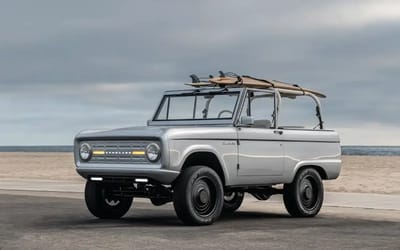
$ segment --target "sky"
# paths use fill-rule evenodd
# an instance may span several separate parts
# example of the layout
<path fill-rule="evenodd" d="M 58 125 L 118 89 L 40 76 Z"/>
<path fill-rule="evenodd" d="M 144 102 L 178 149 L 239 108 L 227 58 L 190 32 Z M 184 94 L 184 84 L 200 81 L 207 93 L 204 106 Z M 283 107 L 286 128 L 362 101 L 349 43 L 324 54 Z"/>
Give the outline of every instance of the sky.
<path fill-rule="evenodd" d="M 35 1 L 0 1 L 0 145 L 71 145 L 74 135 L 83 129 L 96 128 L 112 128 L 142 125 L 152 116 L 164 90 L 185 88 L 183 84 L 189 82 L 189 75 L 193 73 L 203 76 L 216 75 L 218 70 L 228 71 L 294 83 L 323 92 L 329 97 L 322 101 L 324 119 L 327 127 L 339 131 L 343 145 L 400 145 L 400 97 L 400 1 L 239 1 L 102 1 L 98 0 L 76 1 L 39 0 Z"/>

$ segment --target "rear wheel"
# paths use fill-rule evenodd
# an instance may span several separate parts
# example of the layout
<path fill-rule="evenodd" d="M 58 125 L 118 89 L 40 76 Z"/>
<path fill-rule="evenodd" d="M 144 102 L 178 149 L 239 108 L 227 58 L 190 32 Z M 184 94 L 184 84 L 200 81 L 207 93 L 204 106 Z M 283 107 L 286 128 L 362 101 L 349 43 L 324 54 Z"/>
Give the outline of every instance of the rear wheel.
<path fill-rule="evenodd" d="M 226 213 L 232 213 L 236 211 L 241 205 L 243 201 L 244 197 L 244 193 L 242 192 L 225 192 L 224 199 L 223 212 Z"/>
<path fill-rule="evenodd" d="M 95 216 L 99 218 L 106 219 L 117 219 L 125 215 L 130 208 L 132 204 L 133 198 L 116 198 L 109 195 L 109 188 L 101 183 L 97 183 L 88 181 L 85 188 L 85 199 L 88 210 Z"/>
<path fill-rule="evenodd" d="M 284 185 L 284 191 L 283 195 L 285 207 L 290 214 L 295 217 L 312 217 L 318 214 L 322 206 L 324 194 L 323 185 L 321 178 L 319 174 L 315 169 L 311 168 L 300 169 L 292 183 Z"/>
<path fill-rule="evenodd" d="M 223 206 L 223 197 L 224 195 L 222 183 L 219 177 L 215 171 L 208 167 L 202 166 L 194 166 L 185 169 L 177 181 L 174 187 L 173 203 L 177 215 L 180 220 L 186 224 L 191 225 L 208 225 L 213 223 L 220 216 Z"/>

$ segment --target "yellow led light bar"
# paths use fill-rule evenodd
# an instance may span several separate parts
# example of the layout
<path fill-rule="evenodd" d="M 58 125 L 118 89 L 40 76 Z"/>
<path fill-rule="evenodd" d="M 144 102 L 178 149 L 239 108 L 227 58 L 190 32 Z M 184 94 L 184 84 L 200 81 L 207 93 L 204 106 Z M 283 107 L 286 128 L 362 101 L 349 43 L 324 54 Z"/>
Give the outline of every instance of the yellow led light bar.
<path fill-rule="evenodd" d="M 132 151 L 131 154 L 134 155 L 145 155 L 145 151 Z"/>
<path fill-rule="evenodd" d="M 105 151 L 93 151 L 93 155 L 104 155 L 105 153 Z"/>

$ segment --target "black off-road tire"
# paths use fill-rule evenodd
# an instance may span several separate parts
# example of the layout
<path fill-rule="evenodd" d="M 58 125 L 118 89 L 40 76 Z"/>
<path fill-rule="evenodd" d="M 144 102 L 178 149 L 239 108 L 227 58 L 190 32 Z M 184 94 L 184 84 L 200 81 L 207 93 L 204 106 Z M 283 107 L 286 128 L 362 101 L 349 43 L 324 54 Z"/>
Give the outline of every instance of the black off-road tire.
<path fill-rule="evenodd" d="M 224 213 L 228 214 L 235 212 L 241 205 L 243 201 L 244 197 L 244 192 L 226 192 L 224 196 L 223 214 Z"/>
<path fill-rule="evenodd" d="M 319 212 L 322 206 L 324 195 L 323 183 L 319 174 L 315 169 L 311 168 L 305 168 L 298 171 L 292 183 L 284 185 L 284 189 L 283 196 L 285 206 L 289 214 L 295 217 L 312 217 L 316 216 Z"/>
<path fill-rule="evenodd" d="M 173 202 L 176 214 L 183 223 L 187 225 L 209 225 L 218 219 L 222 211 L 223 205 L 223 200 L 224 192 L 222 183 L 217 173 L 209 167 L 203 166 L 193 166 L 184 170 L 180 177 L 178 178 L 174 187 Z"/>
<path fill-rule="evenodd" d="M 87 180 L 85 190 L 85 199 L 88 210 L 95 216 L 102 219 L 116 219 L 120 218 L 127 213 L 130 208 L 132 204 L 133 198 L 117 198 L 107 197 L 107 188 L 104 184 L 88 181 Z"/>

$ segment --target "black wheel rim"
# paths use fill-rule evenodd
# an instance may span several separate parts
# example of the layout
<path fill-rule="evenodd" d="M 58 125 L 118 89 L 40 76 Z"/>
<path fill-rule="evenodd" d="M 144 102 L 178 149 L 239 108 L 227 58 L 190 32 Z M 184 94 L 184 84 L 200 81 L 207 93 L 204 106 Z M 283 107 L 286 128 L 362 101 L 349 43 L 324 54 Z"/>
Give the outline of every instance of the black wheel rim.
<path fill-rule="evenodd" d="M 312 176 L 306 176 L 301 180 L 300 185 L 300 199 L 302 204 L 307 210 L 311 210 L 315 208 L 317 205 L 319 201 L 319 192 L 320 192 L 317 184 L 315 180 Z"/>
<path fill-rule="evenodd" d="M 212 214 L 215 209 L 216 205 L 216 189 L 215 185 L 207 178 L 203 177 L 202 178 L 198 178 L 193 184 L 192 192 L 191 197 L 193 206 L 196 212 L 201 216 L 205 217 L 211 214 Z"/>
<path fill-rule="evenodd" d="M 107 191 L 106 188 L 103 188 L 101 194 L 102 192 L 102 198 L 104 201 L 104 202 L 107 206 L 114 207 L 118 206 L 121 202 L 120 200 L 115 198 L 115 197 L 110 196 Z"/>

